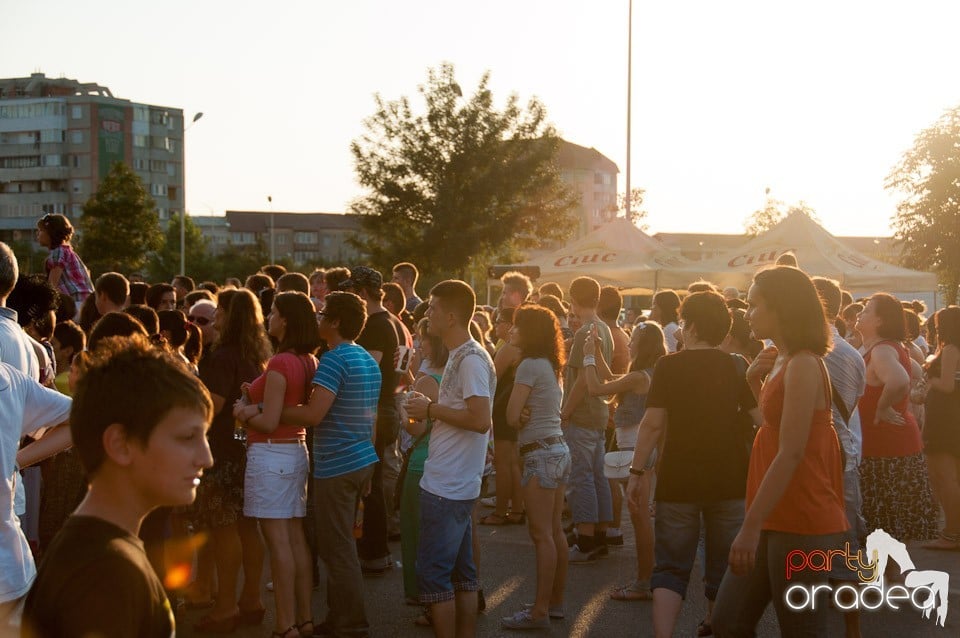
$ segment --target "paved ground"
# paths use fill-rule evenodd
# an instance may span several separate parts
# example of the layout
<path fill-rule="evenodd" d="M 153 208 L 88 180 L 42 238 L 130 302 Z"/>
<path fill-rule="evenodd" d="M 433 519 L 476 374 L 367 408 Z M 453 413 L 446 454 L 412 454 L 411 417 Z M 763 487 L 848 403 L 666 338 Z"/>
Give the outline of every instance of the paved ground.
<path fill-rule="evenodd" d="M 630 581 L 635 559 L 634 548 L 629 541 L 623 548 L 612 550 L 610 556 L 593 564 L 570 566 L 565 621 L 554 621 L 551 632 L 542 635 L 610 638 L 652 636 L 651 602 L 613 602 L 608 595 L 611 588 Z M 482 577 L 489 608 L 480 618 L 477 635 L 484 637 L 515 635 L 520 634 L 499 629 L 499 619 L 516 611 L 522 603 L 532 601 L 534 593 L 534 554 L 525 526 L 481 527 L 482 545 Z M 911 546 L 911 556 L 919 569 L 948 571 L 951 578 L 950 608 L 945 629 L 912 611 L 867 612 L 863 616 L 863 637 L 921 637 L 960 636 L 960 553 L 927 551 Z M 417 614 L 416 608 L 404 606 L 400 569 L 395 569 L 380 577 L 369 577 L 365 580 L 367 613 L 371 624 L 371 635 L 378 637 L 432 637 L 430 630 L 414 626 L 412 620 Z M 705 606 L 699 568 L 695 568 L 689 593 L 675 635 L 679 637 L 695 636 L 697 625 L 704 615 Z M 178 637 L 196 636 L 191 627 L 203 612 L 187 612 L 178 617 Z M 758 637 L 780 636 L 773 613 L 769 608 L 758 630 Z M 241 629 L 235 635 L 241 638 L 270 635 L 273 619 L 269 613 L 262 627 Z M 314 597 L 315 618 L 322 618 L 325 612 L 324 589 L 322 585 Z M 272 595 L 264 591 L 264 601 L 270 611 L 272 607 Z M 839 621 L 829 635 L 844 635 Z M 392 544 L 395 557 L 399 556 L 399 544 Z"/>

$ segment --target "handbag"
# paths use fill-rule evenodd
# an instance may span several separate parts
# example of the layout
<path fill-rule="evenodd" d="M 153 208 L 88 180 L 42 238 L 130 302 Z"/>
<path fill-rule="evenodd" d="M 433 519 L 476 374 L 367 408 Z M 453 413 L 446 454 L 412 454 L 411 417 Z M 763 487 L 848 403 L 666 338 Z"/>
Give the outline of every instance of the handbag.
<path fill-rule="evenodd" d="M 607 452 L 604 456 L 604 475 L 607 479 L 618 480 L 624 480 L 629 478 L 629 471 L 634 455 L 634 451 L 615 451 L 613 452 Z"/>

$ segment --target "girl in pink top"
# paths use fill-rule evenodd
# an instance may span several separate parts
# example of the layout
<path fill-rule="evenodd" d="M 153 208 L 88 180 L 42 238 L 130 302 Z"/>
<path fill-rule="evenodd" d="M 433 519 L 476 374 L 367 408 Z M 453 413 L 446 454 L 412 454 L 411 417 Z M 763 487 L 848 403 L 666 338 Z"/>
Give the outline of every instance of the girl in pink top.
<path fill-rule="evenodd" d="M 88 270 L 71 247 L 70 243 L 74 230 L 70 222 L 65 216 L 57 214 L 47 214 L 37 222 L 37 242 L 50 250 L 49 256 L 45 262 L 45 269 L 50 283 L 59 291 L 73 298 L 78 308 L 94 288 Z"/>

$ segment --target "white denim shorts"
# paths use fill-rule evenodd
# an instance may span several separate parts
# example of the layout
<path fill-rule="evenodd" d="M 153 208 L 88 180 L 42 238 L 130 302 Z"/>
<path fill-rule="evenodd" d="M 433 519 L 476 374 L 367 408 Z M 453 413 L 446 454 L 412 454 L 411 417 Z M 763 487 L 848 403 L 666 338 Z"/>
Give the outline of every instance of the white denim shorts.
<path fill-rule="evenodd" d="M 244 515 L 251 518 L 277 519 L 304 518 L 306 513 L 307 485 L 309 469 L 308 455 L 305 443 L 296 444 L 290 443 L 275 444 L 265 443 L 251 443 L 247 450 L 247 460 L 244 481 Z"/>

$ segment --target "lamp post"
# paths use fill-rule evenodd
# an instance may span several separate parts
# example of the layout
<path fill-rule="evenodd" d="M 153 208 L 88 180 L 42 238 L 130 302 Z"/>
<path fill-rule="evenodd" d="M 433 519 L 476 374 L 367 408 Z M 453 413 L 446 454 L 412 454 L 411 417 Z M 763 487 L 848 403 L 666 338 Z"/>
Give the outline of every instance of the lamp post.
<path fill-rule="evenodd" d="M 184 206 L 181 212 L 180 227 L 180 258 L 179 271 L 180 275 L 186 275 L 185 268 L 185 233 L 186 201 L 186 192 L 185 188 L 186 178 L 186 172 L 185 169 L 183 173 L 184 191 Z M 197 112 L 188 126 L 184 128 L 184 142 L 185 140 L 185 134 L 197 121 L 203 117 L 203 112 Z M 184 161 L 185 159 L 185 146 L 184 148 Z"/>
<path fill-rule="evenodd" d="M 268 202 L 270 206 L 270 224 L 269 228 L 270 240 L 270 264 L 276 264 L 275 255 L 274 228 L 274 213 L 272 203 L 272 196 L 268 194 Z"/>

